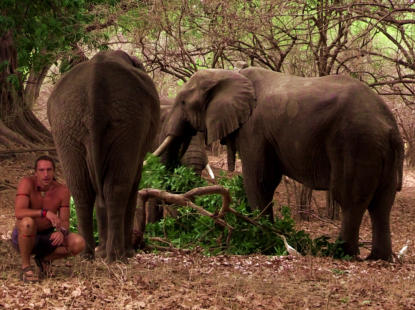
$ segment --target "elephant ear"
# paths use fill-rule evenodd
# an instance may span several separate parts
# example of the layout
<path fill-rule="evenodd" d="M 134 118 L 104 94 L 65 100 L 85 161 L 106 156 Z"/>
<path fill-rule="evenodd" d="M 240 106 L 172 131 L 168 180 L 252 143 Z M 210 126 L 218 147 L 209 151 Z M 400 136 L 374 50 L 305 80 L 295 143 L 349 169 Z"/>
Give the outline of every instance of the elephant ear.
<path fill-rule="evenodd" d="M 256 104 L 256 100 L 254 87 L 251 81 L 244 76 L 234 71 L 223 70 L 214 74 L 218 76 L 214 79 L 216 82 L 210 89 L 207 94 L 207 100 L 208 104 L 206 110 L 206 116 L 207 144 L 211 144 L 212 142 L 227 136 L 236 130 L 248 120 Z"/>

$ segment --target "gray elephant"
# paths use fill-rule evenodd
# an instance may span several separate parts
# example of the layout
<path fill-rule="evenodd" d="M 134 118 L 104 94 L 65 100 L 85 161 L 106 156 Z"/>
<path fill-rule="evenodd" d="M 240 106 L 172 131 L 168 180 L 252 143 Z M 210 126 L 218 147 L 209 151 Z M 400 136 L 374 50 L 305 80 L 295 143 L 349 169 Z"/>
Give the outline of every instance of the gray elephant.
<path fill-rule="evenodd" d="M 261 209 L 268 208 L 268 214 L 272 217 L 271 204 L 274 192 L 284 174 L 311 188 L 319 190 L 330 190 L 342 209 L 342 224 L 340 234 L 346 253 L 356 256 L 359 252 L 358 243 L 360 225 L 364 212 L 368 209 L 372 223 L 372 249 L 368 259 L 391 259 L 392 253 L 389 216 L 396 192 L 402 188 L 403 144 L 393 115 L 381 98 L 363 84 L 351 78 L 343 76 L 331 76 L 312 78 L 296 77 L 259 68 L 251 67 L 236 72 L 218 69 L 205 70 L 195 73 L 178 94 L 167 131 L 170 136 L 165 155 L 170 162 L 174 161 L 181 144 L 185 143 L 196 131 L 206 132 L 208 144 L 218 139 L 228 145 L 228 150 L 237 150 L 241 157 L 245 188 L 250 206 Z"/>
<path fill-rule="evenodd" d="M 208 163 L 208 159 L 205 147 L 204 135 L 200 132 L 193 136 L 190 141 L 186 151 L 181 158 L 180 163 L 182 165 L 192 168 L 196 173 L 200 175 Z M 160 132 L 157 139 L 158 141 L 157 147 L 167 136 L 165 125 L 168 123 L 169 114 L 171 113 L 174 103 L 174 99 L 169 98 L 165 97 L 161 97 L 160 100 L 161 113 L 160 120 Z"/>
<path fill-rule="evenodd" d="M 205 147 L 204 137 L 203 133 L 198 133 L 191 139 L 187 148 L 180 161 L 180 164 L 192 168 L 196 174 L 201 175 L 203 170 L 208 165 L 208 159 Z M 160 125 L 159 132 L 156 139 L 157 143 L 154 145 L 154 149 L 166 138 L 165 125 L 166 125 L 174 103 L 174 99 L 166 97 L 160 97 L 160 107 L 161 111 L 160 116 Z M 164 209 L 160 201 L 156 199 L 148 199 L 146 207 L 146 222 L 154 223 L 162 218 Z M 174 213 L 175 209 L 169 209 L 167 213 Z"/>
<path fill-rule="evenodd" d="M 75 202 L 79 229 L 87 244 L 85 255 L 93 258 L 95 245 L 92 225 L 94 202 L 96 206 L 99 235 L 99 246 L 96 254 L 104 257 L 110 262 L 132 254 L 132 232 L 138 186 L 140 179 L 144 155 L 150 150 L 158 128 L 160 109 L 159 98 L 154 84 L 138 60 L 122 51 L 104 51 L 97 54 L 90 60 L 77 65 L 61 78 L 55 87 L 48 101 L 48 116 L 52 133 L 67 183 Z"/>

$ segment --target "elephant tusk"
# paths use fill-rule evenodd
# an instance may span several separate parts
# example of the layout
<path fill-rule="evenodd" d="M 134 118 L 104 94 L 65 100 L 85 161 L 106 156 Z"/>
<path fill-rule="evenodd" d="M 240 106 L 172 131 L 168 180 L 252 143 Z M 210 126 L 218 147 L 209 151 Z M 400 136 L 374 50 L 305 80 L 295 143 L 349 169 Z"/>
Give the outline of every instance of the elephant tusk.
<path fill-rule="evenodd" d="M 164 152 L 167 147 L 171 142 L 173 140 L 173 136 L 167 136 L 163 142 L 161 144 L 153 153 L 154 156 L 158 156 L 162 153 Z"/>
<path fill-rule="evenodd" d="M 205 165 L 205 169 L 206 169 L 208 173 L 211 178 L 211 179 L 215 179 L 215 176 L 208 162 L 206 166 Z"/>
<path fill-rule="evenodd" d="M 159 156 L 167 147 L 173 139 L 173 136 L 167 136 L 163 142 L 160 145 L 152 154 L 155 156 Z M 147 164 L 147 160 L 146 159 L 143 163 L 143 167 L 144 166 Z"/>

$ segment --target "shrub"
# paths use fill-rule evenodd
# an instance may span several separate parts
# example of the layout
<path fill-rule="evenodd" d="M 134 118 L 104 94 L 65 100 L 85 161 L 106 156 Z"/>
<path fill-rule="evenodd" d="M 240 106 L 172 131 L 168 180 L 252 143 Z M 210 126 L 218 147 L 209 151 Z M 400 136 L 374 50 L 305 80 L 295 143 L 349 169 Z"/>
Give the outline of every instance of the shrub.
<path fill-rule="evenodd" d="M 148 245 L 160 243 L 150 237 L 166 238 L 173 246 L 180 248 L 202 248 L 206 255 L 226 254 L 238 254 L 242 255 L 256 253 L 270 255 L 287 255 L 283 240 L 277 234 L 283 234 L 291 246 L 301 253 L 347 259 L 350 257 L 344 254 L 341 241 L 330 242 L 328 236 L 322 236 L 313 240 L 306 232 L 295 230 L 295 224 L 288 207 L 282 207 L 272 222 L 267 216 L 259 216 L 259 210 L 250 211 L 243 186 L 243 178 L 238 175 L 228 179 L 223 173 L 219 178 L 218 183 L 228 189 L 232 198 L 231 207 L 243 215 L 255 220 L 259 225 L 254 225 L 231 213 L 225 215 L 225 221 L 233 227 L 231 236 L 229 231 L 219 226 L 209 217 L 202 215 L 189 207 L 177 206 L 179 215 L 175 218 L 167 217 L 156 223 L 150 223 L 146 225 L 145 238 Z M 143 169 L 142 176 L 139 188 L 155 188 L 175 193 L 184 193 L 196 187 L 206 186 L 207 182 L 195 173 L 192 169 L 182 166 L 170 171 L 160 162 L 159 158 L 149 154 L 147 158 L 147 162 Z M 194 202 L 211 212 L 220 209 L 223 200 L 220 195 L 215 194 L 197 197 Z M 71 231 L 77 231 L 77 223 L 74 203 L 71 197 L 71 212 L 70 227 Z M 94 238 L 98 242 L 97 224 L 94 209 Z"/>

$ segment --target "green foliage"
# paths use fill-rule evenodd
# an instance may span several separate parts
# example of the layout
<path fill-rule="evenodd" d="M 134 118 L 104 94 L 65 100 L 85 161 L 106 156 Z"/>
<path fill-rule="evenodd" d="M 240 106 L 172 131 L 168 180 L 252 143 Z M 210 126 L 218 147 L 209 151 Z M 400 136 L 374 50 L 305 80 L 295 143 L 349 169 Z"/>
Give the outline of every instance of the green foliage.
<path fill-rule="evenodd" d="M 313 240 L 303 231 L 295 231 L 295 224 L 288 207 L 282 207 L 272 223 L 266 216 L 258 217 L 259 211 L 251 211 L 248 206 L 247 200 L 243 186 L 243 179 L 240 175 L 229 179 L 222 174 L 217 182 L 229 190 L 232 200 L 231 207 L 242 214 L 256 220 L 259 224 L 258 227 L 230 213 L 226 214 L 225 221 L 234 228 L 231 234 L 218 225 L 209 217 L 201 215 L 189 207 L 179 207 L 177 219 L 168 217 L 156 223 L 147 224 L 145 235 L 147 242 L 151 244 L 151 237 L 159 237 L 168 239 L 174 247 L 185 248 L 202 248 L 207 255 L 214 255 L 222 253 L 233 254 L 246 254 L 257 253 L 273 255 L 282 255 L 287 253 L 282 239 L 278 237 L 277 233 L 285 235 L 289 244 L 303 254 L 330 256 L 337 258 L 348 258 L 342 251 L 341 242 L 337 241 L 333 243 L 329 242 L 328 237 L 323 236 Z M 177 168 L 170 174 L 158 158 L 151 155 L 147 159 L 147 163 L 143 170 L 140 188 L 151 187 L 182 193 L 197 187 L 206 185 L 206 181 L 197 176 L 191 169 L 184 167 Z M 198 196 L 194 203 L 213 213 L 220 208 L 222 203 L 221 195 Z"/>
<path fill-rule="evenodd" d="M 98 7 L 104 5 L 108 8 L 116 4 L 119 1 L 111 0 L 53 0 L 49 1 L 15 0 L 8 0 L 6 1 L 0 1 L 0 11 L 5 13 L 0 16 L 0 37 L 11 30 L 14 44 L 17 50 L 17 63 L 22 73 L 27 74 L 32 69 L 37 71 L 47 64 L 53 63 L 56 60 L 57 56 L 69 51 L 73 48 L 74 44 L 81 43 L 93 47 L 99 47 L 101 40 L 98 40 L 96 34 L 91 34 L 86 27 L 94 22 L 93 21 L 101 22 L 105 21 L 104 10 L 97 10 Z"/>
<path fill-rule="evenodd" d="M 176 168 L 173 172 L 169 172 L 166 168 L 160 161 L 159 157 L 149 154 L 146 159 L 146 164 L 143 168 L 141 181 L 138 189 L 147 188 L 155 188 L 177 193 L 183 193 L 195 187 L 206 186 L 207 182 L 201 178 L 191 169 L 183 166 Z"/>

